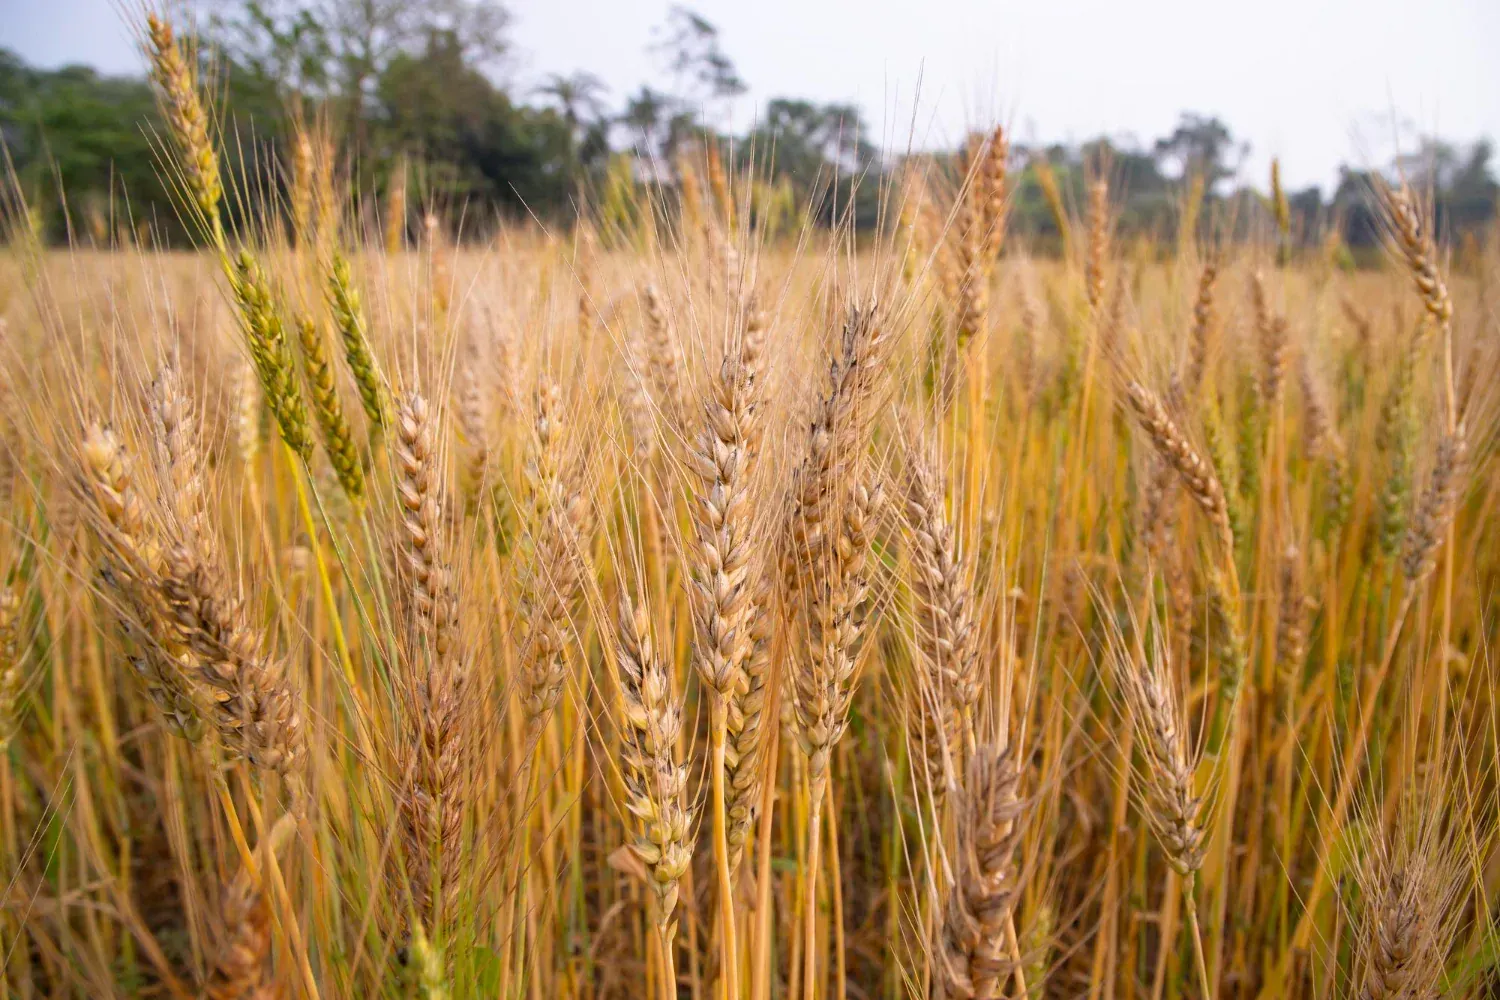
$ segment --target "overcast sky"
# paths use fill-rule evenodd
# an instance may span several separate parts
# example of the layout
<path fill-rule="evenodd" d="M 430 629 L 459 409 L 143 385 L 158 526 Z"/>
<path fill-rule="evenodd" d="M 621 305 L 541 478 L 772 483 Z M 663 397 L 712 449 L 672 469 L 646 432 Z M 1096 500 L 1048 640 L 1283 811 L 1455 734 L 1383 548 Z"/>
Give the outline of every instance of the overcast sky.
<path fill-rule="evenodd" d="M 1419 131 L 1463 141 L 1500 133 L 1500 0 L 1260 0 L 1254 3 L 1207 0 L 927 0 L 922 4 L 877 0 L 699 0 L 691 5 L 720 28 L 724 48 L 751 89 L 733 109 L 733 123 L 744 125 L 767 97 L 786 95 L 860 104 L 884 146 L 933 145 L 960 137 L 967 126 L 997 119 L 1010 124 L 1018 141 L 1082 140 L 1103 133 L 1146 142 L 1169 131 L 1182 110 L 1217 114 L 1252 148 L 1248 178 L 1262 186 L 1269 158 L 1279 155 L 1288 186 L 1332 185 L 1339 163 L 1384 164 Z M 667 0 L 512 0 L 514 54 L 502 75 L 520 90 L 552 72 L 592 71 L 606 82 L 615 106 L 644 81 L 666 84 L 648 48 L 669 7 Z M 0 44 L 43 66 L 82 61 L 116 73 L 140 71 L 116 0 L 0 0 Z"/>

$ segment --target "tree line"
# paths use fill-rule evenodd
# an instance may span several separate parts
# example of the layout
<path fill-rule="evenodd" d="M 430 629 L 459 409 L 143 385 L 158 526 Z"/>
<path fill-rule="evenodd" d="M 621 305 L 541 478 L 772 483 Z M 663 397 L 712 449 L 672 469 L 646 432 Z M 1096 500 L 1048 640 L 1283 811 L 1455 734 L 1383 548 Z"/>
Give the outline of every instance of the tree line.
<path fill-rule="evenodd" d="M 714 125 L 746 88 L 713 23 L 688 8 L 674 6 L 653 36 L 651 52 L 671 87 L 645 85 L 617 99 L 590 73 L 553 74 L 529 89 L 497 82 L 510 53 L 507 8 L 494 0 L 221 0 L 200 25 L 200 59 L 217 104 L 227 161 L 238 168 L 243 204 L 264 204 L 265 158 L 285 144 L 296 118 L 315 115 L 328 122 L 346 152 L 355 193 L 378 200 L 397 177 L 414 179 L 416 203 L 461 209 L 476 230 L 484 220 L 540 219 L 565 224 L 624 174 L 632 182 L 675 184 L 683 155 L 713 145 L 733 167 L 752 167 L 756 203 L 804 223 L 827 224 L 847 214 L 860 229 L 881 224 L 881 193 L 897 185 L 908 164 L 875 148 L 859 107 L 782 97 L 769 100 L 748 131 L 735 135 Z M 15 176 L 47 238 L 55 240 L 147 228 L 169 243 L 181 234 L 159 173 L 160 124 L 145 76 L 110 76 L 81 65 L 44 70 L 0 49 L 0 133 Z M 1045 248 L 1058 244 L 1057 200 L 1081 206 L 1089 170 L 1107 170 L 1120 207 L 1120 233 L 1169 235 L 1179 224 L 1185 190 L 1197 184 L 1208 224 L 1248 226 L 1260 193 L 1237 181 L 1248 149 L 1218 117 L 1187 113 L 1171 134 L 1146 143 L 1104 137 L 1075 145 L 1013 146 L 1016 176 L 1010 226 Z M 1477 231 L 1494 219 L 1498 200 L 1489 141 L 1462 146 L 1431 138 L 1391 165 L 1432 196 L 1439 226 L 1449 237 Z M 1335 189 L 1284 192 L 1296 239 L 1310 245 L 1333 235 L 1355 250 L 1378 244 L 1381 230 L 1366 201 L 1372 176 L 1345 166 Z M 940 170 L 957 160 L 956 151 L 920 154 Z"/>

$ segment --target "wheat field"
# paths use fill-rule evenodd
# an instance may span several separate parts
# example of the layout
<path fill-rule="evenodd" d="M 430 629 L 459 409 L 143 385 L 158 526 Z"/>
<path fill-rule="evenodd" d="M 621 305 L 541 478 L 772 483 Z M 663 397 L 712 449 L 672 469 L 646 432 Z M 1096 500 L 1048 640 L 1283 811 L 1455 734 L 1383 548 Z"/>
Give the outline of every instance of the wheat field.
<path fill-rule="evenodd" d="M 1280 188 L 1247 220 L 1204 213 L 1202 185 L 1183 189 L 1177 232 L 1126 240 L 1117 234 L 1114 178 L 1100 162 L 1079 205 L 1049 189 L 1064 248 L 1056 260 L 1005 236 L 1011 163 L 1005 129 L 977 131 L 958 162 L 925 161 L 888 188 L 880 233 L 770 225 L 754 203 L 754 171 L 727 168 L 712 145 L 670 166 L 671 184 L 618 175 L 572 231 L 512 226 L 475 241 L 440 207 L 360 200 L 323 126 L 309 121 L 254 191 L 227 181 L 212 106 L 183 40 L 154 16 L 144 27 L 165 122 L 161 171 L 199 245 L 184 253 L 129 240 L 43 248 L 18 189 L 5 198 L 0 404 L 0 997 L 891 998 L 1484 998 L 1500 987 L 1496 597 L 1497 248 L 1477 243 L 1457 257 L 1435 239 L 1424 193 L 1396 180 L 1369 191 L 1385 222 L 1386 260 L 1367 271 L 1339 267 L 1338 247 L 1294 241 Z"/>

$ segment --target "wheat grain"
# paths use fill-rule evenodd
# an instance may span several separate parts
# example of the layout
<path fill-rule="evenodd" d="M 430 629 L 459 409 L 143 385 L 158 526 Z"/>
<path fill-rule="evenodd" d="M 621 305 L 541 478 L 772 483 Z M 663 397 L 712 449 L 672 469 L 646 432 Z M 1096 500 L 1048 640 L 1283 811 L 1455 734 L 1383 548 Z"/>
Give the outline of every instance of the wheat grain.
<path fill-rule="evenodd" d="M 356 503 L 362 501 L 364 494 L 364 474 L 359 452 L 343 410 L 322 326 L 311 318 L 303 317 L 297 325 L 304 374 L 312 403 L 312 411 L 318 425 L 325 449 L 340 485 L 350 500 Z"/>
<path fill-rule="evenodd" d="M 983 1000 L 1002 996 L 1005 983 L 1016 967 L 1005 937 L 1020 888 L 1021 871 L 1017 854 L 1024 827 L 1019 822 L 1024 805 L 1019 795 L 1019 778 L 1013 753 L 1006 745 L 986 744 L 978 746 L 964 773 L 960 811 L 956 878 L 944 912 L 941 950 L 938 960 L 947 996 Z"/>
<path fill-rule="evenodd" d="M 344 349 L 345 358 L 358 390 L 362 406 L 370 423 L 372 435 L 378 435 L 387 425 L 387 393 L 379 376 L 367 339 L 360 297 L 353 283 L 349 262 L 336 251 L 332 258 L 327 279 L 327 297 Z"/>
<path fill-rule="evenodd" d="M 181 157 L 181 163 L 188 189 L 201 222 L 215 239 L 221 239 L 219 208 L 222 191 L 218 159 L 209 136 L 209 118 L 199 95 L 196 69 L 190 64 L 192 56 L 184 51 L 176 38 L 171 24 L 152 13 L 147 13 L 148 54 L 152 65 L 152 78 L 159 90 L 163 112 Z"/>
<path fill-rule="evenodd" d="M 1203 460 L 1177 427 L 1155 394 L 1139 383 L 1132 381 L 1126 385 L 1126 399 L 1159 456 L 1175 470 L 1189 493 L 1213 526 L 1225 553 L 1232 556 L 1234 548 L 1234 535 L 1231 529 L 1228 506 L 1223 488 L 1214 472 Z"/>
<path fill-rule="evenodd" d="M 972 564 L 959 550 L 943 508 L 943 490 L 935 468 L 918 446 L 907 449 L 905 520 L 911 537 L 911 584 L 916 641 L 922 656 L 922 672 L 915 685 L 919 717 L 925 721 L 924 743 L 929 780 L 935 782 L 952 773 L 964 757 L 966 726 L 970 725 L 981 690 L 971 596 Z M 936 783 L 933 793 L 940 793 L 943 785 Z"/>
<path fill-rule="evenodd" d="M 669 938 L 679 897 L 679 884 L 691 860 L 690 830 L 693 822 L 686 800 L 688 771 L 675 757 L 681 723 L 681 706 L 672 690 L 670 674 L 656 654 L 646 611 L 622 595 L 619 616 L 617 651 L 621 692 L 621 730 L 626 742 L 625 761 L 628 772 L 628 810 L 640 827 L 632 848 L 651 874 L 649 886 L 655 901 L 654 920 Z"/>
<path fill-rule="evenodd" d="M 1409 585 L 1416 586 L 1432 572 L 1438 546 L 1452 521 L 1456 505 L 1463 491 L 1466 473 L 1467 439 L 1465 426 L 1461 423 L 1453 433 L 1445 436 L 1438 446 L 1436 458 L 1428 483 L 1416 507 L 1403 544 L 1401 567 Z"/>
<path fill-rule="evenodd" d="M 261 388 L 276 420 L 283 440 L 292 451 L 304 459 L 310 455 L 312 445 L 306 410 L 297 381 L 292 353 L 271 289 L 258 263 L 249 251 L 242 251 L 235 261 L 231 283 L 240 313 L 240 323 Z"/>

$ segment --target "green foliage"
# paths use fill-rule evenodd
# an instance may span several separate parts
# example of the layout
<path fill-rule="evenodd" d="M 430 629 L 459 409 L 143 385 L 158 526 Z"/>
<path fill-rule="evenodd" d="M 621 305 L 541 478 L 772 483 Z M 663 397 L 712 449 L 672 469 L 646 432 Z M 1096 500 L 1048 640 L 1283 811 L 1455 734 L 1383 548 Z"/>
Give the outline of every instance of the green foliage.
<path fill-rule="evenodd" d="M 576 136 L 567 118 L 559 111 L 518 106 L 464 59 L 463 47 L 450 32 L 430 34 L 426 49 L 418 55 L 396 55 L 377 83 L 378 112 L 372 131 L 375 147 L 386 154 L 407 153 L 428 164 L 426 196 L 450 205 L 466 201 L 519 213 L 529 207 L 549 216 L 563 210 L 582 172 Z"/>
<path fill-rule="evenodd" d="M 69 66 L 54 71 L 30 68 L 11 52 L 0 49 L 0 131 L 25 195 L 46 221 L 43 235 L 50 239 L 64 238 L 68 215 L 78 219 L 80 210 L 109 213 L 100 203 L 128 193 L 132 216 L 175 225 L 175 211 L 156 174 L 152 134 L 159 124 L 152 95 L 144 80 L 102 76 L 86 66 Z M 124 217 L 123 204 L 114 214 Z"/>
<path fill-rule="evenodd" d="M 858 229 L 871 229 L 879 222 L 879 156 L 858 108 L 847 104 L 819 105 L 803 100 L 776 97 L 769 102 L 763 118 L 741 145 L 741 155 L 746 164 L 770 162 L 772 175 L 788 182 L 798 205 L 818 224 L 830 225 L 851 214 Z"/>

